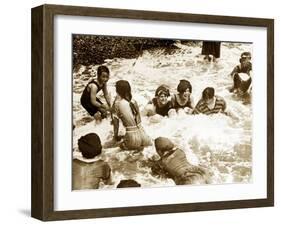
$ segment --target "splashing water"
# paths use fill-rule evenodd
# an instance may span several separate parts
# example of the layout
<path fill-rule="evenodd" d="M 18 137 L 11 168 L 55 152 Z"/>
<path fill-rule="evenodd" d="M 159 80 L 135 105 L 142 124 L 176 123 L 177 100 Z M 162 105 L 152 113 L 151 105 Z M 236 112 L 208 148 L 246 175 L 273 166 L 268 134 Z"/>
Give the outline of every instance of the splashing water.
<path fill-rule="evenodd" d="M 163 49 L 158 49 L 146 51 L 137 59 L 124 59 L 116 58 L 112 60 L 107 60 L 106 64 L 110 70 L 110 79 L 107 84 L 112 100 L 115 95 L 115 81 L 122 79 L 128 80 L 131 84 L 133 97 L 142 109 L 153 96 L 157 87 L 162 84 L 168 85 L 173 93 L 176 93 L 176 88 L 180 79 L 186 79 L 190 81 L 193 87 L 193 95 L 195 103 L 200 99 L 203 89 L 208 86 L 214 87 L 217 95 L 221 96 L 227 101 L 227 108 L 235 115 L 236 119 L 220 114 L 210 116 L 202 115 L 178 115 L 172 118 L 164 118 L 158 123 L 152 123 L 146 116 L 142 120 L 142 124 L 147 134 L 153 139 L 162 136 L 170 138 L 176 145 L 185 151 L 188 161 L 195 165 L 202 165 L 210 172 L 212 184 L 251 182 L 252 162 L 251 137 L 252 133 L 252 110 L 251 103 L 232 94 L 227 90 L 232 84 L 232 79 L 229 74 L 239 62 L 240 54 L 244 51 L 251 51 L 251 45 L 239 43 L 222 43 L 221 50 L 221 59 L 216 63 L 205 62 L 200 54 L 201 50 L 200 46 L 189 46 L 178 44 L 179 48 L 167 55 Z M 130 151 L 122 151 L 119 147 L 109 148 L 105 146 L 100 158 L 109 163 L 112 169 L 112 183 L 108 185 L 102 185 L 101 188 L 115 188 L 121 179 L 134 179 L 144 187 L 167 186 L 175 185 L 173 181 L 164 175 L 155 175 L 151 169 L 154 161 L 159 159 L 154 146 L 145 148 L 141 153 Z M 73 133 L 73 142 L 74 156 L 79 155 L 77 141 L 81 136 L 91 132 L 97 133 L 104 144 L 113 138 L 113 129 L 109 119 L 105 119 L 99 124 L 86 112 L 80 104 L 80 96 L 89 79 L 96 76 L 96 68 L 100 65 L 94 65 L 87 73 L 83 73 L 87 67 L 83 66 L 73 74 L 73 110 L 75 129 Z"/>

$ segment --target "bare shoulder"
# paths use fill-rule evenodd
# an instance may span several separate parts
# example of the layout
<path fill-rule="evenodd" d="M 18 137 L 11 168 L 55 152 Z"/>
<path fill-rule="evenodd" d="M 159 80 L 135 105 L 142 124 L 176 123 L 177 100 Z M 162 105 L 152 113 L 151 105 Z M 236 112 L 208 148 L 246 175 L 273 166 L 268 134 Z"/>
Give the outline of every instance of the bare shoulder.
<path fill-rule="evenodd" d="M 88 89 L 92 91 L 97 91 L 98 88 L 96 84 L 95 83 L 91 83 L 88 85 Z"/>
<path fill-rule="evenodd" d="M 121 108 L 126 106 L 127 104 L 128 106 L 128 102 L 126 100 L 122 99 L 117 99 L 115 102 L 115 106 L 119 108 L 121 107 Z"/>
<path fill-rule="evenodd" d="M 133 99 L 130 101 L 134 104 L 138 105 L 137 101 L 134 99 Z"/>

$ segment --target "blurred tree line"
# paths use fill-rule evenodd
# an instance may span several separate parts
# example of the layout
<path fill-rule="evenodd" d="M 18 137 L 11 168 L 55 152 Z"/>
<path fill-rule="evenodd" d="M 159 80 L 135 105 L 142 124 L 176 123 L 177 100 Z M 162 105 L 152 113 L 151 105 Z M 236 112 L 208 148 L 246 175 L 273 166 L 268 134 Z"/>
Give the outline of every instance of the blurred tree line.
<path fill-rule="evenodd" d="M 105 59 L 122 58 L 135 58 L 139 56 L 143 50 L 160 47 L 168 47 L 172 48 L 175 40 L 166 39 L 144 38 L 125 37 L 107 36 L 83 35 L 73 35 L 73 65 L 74 69 L 77 65 L 83 65 L 87 66 L 91 64 L 103 64 Z"/>

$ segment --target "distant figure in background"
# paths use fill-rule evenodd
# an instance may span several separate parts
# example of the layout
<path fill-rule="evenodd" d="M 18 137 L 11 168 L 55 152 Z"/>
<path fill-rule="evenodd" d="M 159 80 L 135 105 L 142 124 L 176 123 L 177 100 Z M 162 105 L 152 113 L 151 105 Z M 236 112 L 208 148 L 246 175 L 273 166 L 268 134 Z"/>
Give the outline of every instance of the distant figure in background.
<path fill-rule="evenodd" d="M 178 112 L 182 110 L 183 111 L 188 114 L 192 113 L 194 106 L 194 101 L 192 95 L 191 96 L 192 91 L 192 87 L 191 83 L 187 80 L 180 80 L 180 81 L 177 87 L 178 94 L 174 94 L 171 99 L 173 108 Z"/>
<path fill-rule="evenodd" d="M 168 99 L 170 95 L 170 91 L 169 90 L 165 85 L 162 85 L 158 87 L 155 92 L 155 97 L 150 101 L 148 103 L 145 107 L 142 113 L 145 116 L 152 116 L 155 122 L 160 120 L 162 117 L 169 116 L 170 112 L 170 111 L 172 108 L 172 102 Z"/>
<path fill-rule="evenodd" d="M 101 160 L 94 160 L 95 157 L 101 154 L 102 148 L 101 142 L 99 137 L 96 133 L 91 133 L 81 137 L 78 141 L 78 147 L 83 157 L 73 160 L 73 169 L 72 174 L 73 178 L 72 185 L 74 190 L 87 189 L 98 189 L 101 181 L 104 180 L 106 181 L 110 179 L 111 168 L 107 163 Z"/>
<path fill-rule="evenodd" d="M 206 56 L 203 58 L 206 59 L 210 62 L 212 60 L 211 55 L 213 58 L 214 63 L 218 57 L 219 59 L 220 57 L 221 42 L 209 41 L 203 41 L 202 50 L 201 54 Z"/>
<path fill-rule="evenodd" d="M 121 188 L 136 187 L 141 187 L 141 184 L 140 184 L 134 180 L 130 179 L 126 180 L 121 180 L 117 186 L 117 188 Z"/>
<path fill-rule="evenodd" d="M 216 95 L 215 96 L 215 91 L 213 87 L 208 87 L 203 90 L 201 99 L 198 102 L 195 108 L 194 109 L 193 114 L 198 114 L 200 113 L 208 115 L 212 114 L 221 113 L 227 113 L 225 112 L 226 108 L 226 103 L 224 99 L 223 98 Z"/>
<path fill-rule="evenodd" d="M 88 83 L 83 92 L 80 100 L 81 104 L 84 108 L 91 116 L 95 116 L 97 118 L 106 118 L 107 114 L 107 113 L 110 109 L 111 105 L 110 100 L 108 93 L 107 87 L 107 83 L 109 79 L 109 73 L 110 75 L 109 69 L 105 66 L 99 66 L 97 70 L 97 79 L 93 79 Z M 97 93 L 102 89 L 107 105 L 103 104 L 97 97 Z M 100 116 L 97 116 L 96 113 L 100 113 Z"/>
<path fill-rule="evenodd" d="M 230 92 L 240 91 L 243 94 L 251 91 L 252 78 L 252 72 L 251 53 L 249 52 L 243 52 L 239 60 L 240 64 L 235 67 L 234 68 L 230 75 L 232 76 L 233 80 L 233 86 L 230 90 Z"/>
<path fill-rule="evenodd" d="M 119 127 L 119 119 L 121 119 L 123 125 L 126 129 L 126 133 L 124 137 L 123 141 L 120 146 L 122 149 L 129 150 L 142 150 L 144 147 L 152 145 L 150 137 L 146 134 L 141 124 L 141 119 L 138 105 L 136 101 L 132 98 L 131 89 L 129 82 L 125 80 L 120 80 L 116 82 L 116 88 L 117 96 L 114 102 L 113 107 L 113 116 L 114 136 L 115 140 L 119 141 L 120 139 L 118 135 Z"/>
<path fill-rule="evenodd" d="M 160 163 L 163 168 L 174 181 L 176 185 L 199 184 L 204 184 L 209 183 L 208 175 L 205 170 L 201 167 L 195 166 L 189 163 L 187 159 L 184 151 L 178 148 L 167 138 L 161 137 L 155 138 L 155 147 L 157 152 L 160 157 Z"/>

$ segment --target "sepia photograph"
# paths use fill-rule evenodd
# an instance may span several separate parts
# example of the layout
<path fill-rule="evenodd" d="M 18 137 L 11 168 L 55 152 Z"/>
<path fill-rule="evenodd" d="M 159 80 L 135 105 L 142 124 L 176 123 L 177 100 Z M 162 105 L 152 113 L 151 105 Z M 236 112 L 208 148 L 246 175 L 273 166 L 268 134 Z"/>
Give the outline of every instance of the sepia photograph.
<path fill-rule="evenodd" d="M 184 185 L 210 185 L 248 183 L 252 183 L 252 106 L 251 102 L 252 84 L 252 43 L 203 40 L 178 40 L 170 39 L 72 34 L 72 124 L 72 190 L 94 189 L 145 188 Z"/>
<path fill-rule="evenodd" d="M 44 221 L 159 214 L 274 206 L 274 19 L 230 16 L 226 14 L 212 15 L 154 11 L 57 5 L 46 4 L 32 9 L 32 151 L 31 216 Z"/>

